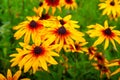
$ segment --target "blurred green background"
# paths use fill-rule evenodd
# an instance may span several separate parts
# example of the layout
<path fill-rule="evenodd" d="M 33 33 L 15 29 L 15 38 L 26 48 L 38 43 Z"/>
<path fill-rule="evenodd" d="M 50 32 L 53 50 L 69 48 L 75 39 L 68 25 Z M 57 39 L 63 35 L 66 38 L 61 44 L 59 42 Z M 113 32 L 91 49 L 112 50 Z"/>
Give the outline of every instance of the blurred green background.
<path fill-rule="evenodd" d="M 15 32 L 16 31 L 12 30 L 12 27 L 17 25 L 21 22 L 25 20 L 26 20 L 26 16 L 34 16 L 35 14 L 33 10 L 33 7 L 38 7 L 39 3 L 39 0 L 0 0 L 0 66 L 0 73 L 6 74 L 7 69 L 10 68 L 11 70 L 12 68 L 13 74 L 19 68 L 17 67 L 16 67 L 11 68 L 10 65 L 9 59 L 10 61 L 9 55 L 17 51 L 14 49 L 19 46 L 18 42 L 23 40 L 15 40 L 13 36 Z M 90 64 L 93 62 L 88 60 L 88 56 L 86 54 L 70 53 L 66 53 L 63 51 L 62 50 L 60 55 L 62 55 L 64 53 L 65 56 L 67 56 L 68 60 L 69 61 L 65 62 L 66 60 L 65 58 L 61 56 L 58 58 L 56 58 L 56 59 L 60 64 L 53 66 L 49 66 L 50 72 L 40 71 L 36 72 L 36 74 L 31 74 L 31 71 L 22 74 L 21 78 L 23 77 L 27 77 L 32 79 L 30 80 L 107 80 L 106 76 L 102 76 L 104 77 L 101 79 L 100 78 L 100 72 L 94 69 L 94 67 Z M 103 25 L 105 20 L 108 20 L 110 26 L 116 26 L 116 29 L 120 30 L 120 19 L 117 20 L 119 21 L 109 20 L 109 19 L 106 15 L 104 16 L 101 15 L 102 11 L 98 9 L 99 0 L 76 0 L 77 4 L 78 4 L 78 8 L 74 10 L 67 10 L 62 7 L 62 12 L 61 12 L 58 10 L 56 11 L 55 16 L 59 16 L 59 15 L 63 17 L 69 14 L 73 15 L 72 16 L 72 20 L 75 20 L 79 22 L 78 24 L 81 26 L 79 30 L 85 33 L 85 39 L 89 42 L 87 46 L 88 47 L 90 47 L 96 39 L 96 38 L 91 39 L 86 33 L 87 29 L 87 26 L 93 24 L 98 23 L 102 25 Z M 100 44 L 102 45 L 98 46 L 99 51 L 103 52 L 105 56 L 108 60 L 117 59 L 115 58 L 120 58 L 120 49 L 119 47 L 120 45 L 116 44 L 118 49 L 118 52 L 114 50 L 110 43 L 110 45 L 108 49 L 104 51 L 103 49 L 103 45 L 105 44 Z M 112 76 L 110 80 L 117 80 L 120 75 L 120 74 L 116 74 L 118 75 Z M 114 71 L 117 68 L 115 67 L 114 67 L 110 69 Z M 66 65 L 70 67 L 66 68 Z M 64 63 L 60 63 L 61 61 Z"/>

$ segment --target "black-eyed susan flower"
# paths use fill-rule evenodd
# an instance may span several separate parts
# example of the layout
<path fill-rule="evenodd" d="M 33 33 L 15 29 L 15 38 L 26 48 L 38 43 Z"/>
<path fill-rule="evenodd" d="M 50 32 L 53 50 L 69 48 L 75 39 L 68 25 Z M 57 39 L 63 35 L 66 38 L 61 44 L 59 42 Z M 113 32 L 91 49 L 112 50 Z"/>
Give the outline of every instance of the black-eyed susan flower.
<path fill-rule="evenodd" d="M 85 42 L 85 39 L 83 38 L 84 34 L 81 32 L 80 32 L 73 28 L 68 27 L 61 25 L 53 25 L 53 26 L 49 28 L 47 33 L 45 37 L 45 39 L 47 39 L 48 44 L 52 42 L 54 44 L 59 44 L 59 48 L 56 50 L 60 51 L 64 45 L 73 45 L 71 46 L 75 47 L 74 42 L 74 41 L 78 40 L 77 41 L 81 42 Z"/>
<path fill-rule="evenodd" d="M 92 29 L 87 32 L 88 33 L 90 37 L 98 37 L 98 39 L 94 42 L 93 46 L 96 46 L 100 44 L 105 40 L 104 50 L 105 49 L 107 49 L 109 45 L 109 40 L 111 42 L 115 50 L 117 50 L 114 40 L 119 44 L 120 44 L 120 40 L 119 42 L 120 38 L 120 31 L 116 30 L 114 30 L 115 26 L 114 27 L 110 26 L 109 28 L 108 23 L 107 21 L 104 22 L 104 26 L 100 25 L 101 24 L 91 25 L 87 27 L 90 29 Z"/>
<path fill-rule="evenodd" d="M 73 15 L 68 15 L 63 18 L 59 16 L 57 16 L 57 20 L 55 21 L 59 22 L 56 24 L 61 24 L 61 26 L 64 25 L 64 26 L 72 28 L 72 27 L 75 28 L 81 28 L 79 27 L 81 26 L 77 25 L 78 21 L 71 20 L 72 16 Z"/>
<path fill-rule="evenodd" d="M 14 30 L 18 30 L 14 35 L 15 38 L 18 39 L 20 39 L 23 35 L 24 37 L 24 42 L 29 43 L 31 38 L 32 38 L 32 41 L 35 42 L 35 40 L 40 40 L 37 38 L 39 38 L 43 30 L 45 29 L 42 21 L 38 19 L 40 18 L 38 17 L 34 17 L 36 16 L 32 17 L 27 17 L 28 20 L 25 21 L 14 27 L 13 28 Z"/>
<path fill-rule="evenodd" d="M 84 47 L 88 42 L 76 42 L 78 41 L 74 42 L 74 47 L 71 45 L 65 45 L 65 46 L 64 48 L 66 52 L 70 51 L 74 52 L 78 52 L 82 53 L 87 51 L 87 49 L 88 48 Z"/>
<path fill-rule="evenodd" d="M 38 17 L 40 17 L 39 20 L 55 20 L 55 17 L 51 15 L 50 15 L 47 13 L 41 13 L 43 14 Z"/>
<path fill-rule="evenodd" d="M 116 16 L 112 16 L 114 15 L 112 14 L 109 15 L 110 20 L 113 20 L 118 21 L 119 16 L 120 18 L 120 13 L 117 13 Z"/>
<path fill-rule="evenodd" d="M 44 0 L 43 3 L 44 7 L 46 11 L 47 14 L 50 8 L 52 8 L 52 14 L 54 14 L 56 10 L 57 7 L 61 12 L 61 0 Z"/>
<path fill-rule="evenodd" d="M 57 45 L 49 46 L 50 45 L 45 42 L 40 43 L 42 42 L 36 42 L 35 44 L 31 45 L 29 45 L 25 43 L 20 43 L 20 44 L 23 48 L 24 49 L 16 48 L 16 49 L 18 53 L 11 54 L 10 57 L 14 57 L 9 61 L 12 62 L 11 67 L 18 65 L 20 69 L 22 69 L 24 65 L 24 72 L 26 72 L 30 69 L 32 69 L 34 74 L 39 68 L 41 68 L 46 71 L 48 71 L 47 63 L 55 65 L 58 63 L 54 60 L 53 56 L 59 56 L 55 51 L 54 53 L 53 49 L 57 48 Z"/>
<path fill-rule="evenodd" d="M 100 53 L 96 53 L 94 57 L 95 60 L 98 61 L 99 64 L 104 64 L 102 63 L 107 64 L 110 63 L 108 61 L 104 56 L 102 52 L 98 52 Z"/>
<path fill-rule="evenodd" d="M 63 3 L 66 9 L 70 9 L 71 7 L 72 10 L 76 8 L 77 8 L 77 2 L 76 4 L 75 0 L 63 0 Z"/>
<path fill-rule="evenodd" d="M 103 75 L 106 74 L 107 78 L 110 79 L 110 76 L 111 72 L 108 66 L 104 64 L 94 63 L 91 64 L 95 67 L 95 69 L 100 71 L 100 77 L 101 79 Z"/>
<path fill-rule="evenodd" d="M 20 69 L 19 71 L 17 71 L 13 76 L 10 69 L 8 69 L 6 78 L 3 74 L 0 74 L 0 80 L 31 80 L 27 78 L 19 79 L 21 74 L 21 73 Z"/>
<path fill-rule="evenodd" d="M 33 10 L 38 16 L 42 15 L 44 8 L 43 2 L 41 2 L 40 1 L 39 6 L 38 8 L 34 7 Z"/>
<path fill-rule="evenodd" d="M 87 55 L 89 55 L 89 60 L 92 60 L 95 56 L 97 52 L 97 48 L 92 46 L 88 48 L 86 52 Z"/>
<path fill-rule="evenodd" d="M 101 3 L 98 5 L 100 10 L 103 9 L 104 9 L 102 14 L 104 15 L 107 14 L 108 15 L 113 14 L 114 18 L 115 17 L 117 13 L 120 13 L 120 0 L 106 0 L 106 1 Z"/>

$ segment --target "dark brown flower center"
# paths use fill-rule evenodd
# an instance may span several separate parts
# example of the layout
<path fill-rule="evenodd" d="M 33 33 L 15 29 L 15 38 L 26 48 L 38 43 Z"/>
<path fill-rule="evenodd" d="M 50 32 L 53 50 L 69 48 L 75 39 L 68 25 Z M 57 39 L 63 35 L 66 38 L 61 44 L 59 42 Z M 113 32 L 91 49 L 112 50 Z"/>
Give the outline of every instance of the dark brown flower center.
<path fill-rule="evenodd" d="M 108 36 L 110 36 L 112 33 L 110 28 L 108 28 L 104 30 L 104 34 Z"/>
<path fill-rule="evenodd" d="M 40 8 L 43 4 L 43 2 L 40 2 L 39 4 Z"/>
<path fill-rule="evenodd" d="M 115 4 L 114 0 L 110 2 L 110 5 L 112 6 L 116 5 Z"/>
<path fill-rule="evenodd" d="M 36 28 L 37 27 L 37 23 L 33 20 L 32 20 L 29 25 L 31 28 Z"/>
<path fill-rule="evenodd" d="M 99 54 L 98 54 L 94 57 L 96 57 L 99 63 L 103 63 L 104 61 L 104 56 L 103 56 Z"/>
<path fill-rule="evenodd" d="M 43 50 L 41 47 L 37 46 L 34 48 L 34 53 L 36 54 L 40 54 L 44 51 Z"/>
<path fill-rule="evenodd" d="M 47 4 L 47 5 L 51 6 L 55 6 L 54 7 L 59 5 L 59 0 L 45 0 Z"/>
<path fill-rule="evenodd" d="M 42 14 L 42 17 L 41 15 L 40 20 L 46 20 L 50 18 L 51 17 L 47 14 Z"/>
<path fill-rule="evenodd" d="M 60 27 L 58 30 L 58 34 L 62 34 L 60 35 L 66 34 L 66 30 L 64 26 Z"/>
<path fill-rule="evenodd" d="M 103 64 L 98 64 L 99 69 L 103 71 L 104 72 L 108 72 L 107 66 L 106 68 Z"/>
<path fill-rule="evenodd" d="M 71 0 L 65 0 L 66 3 L 71 4 L 74 2 Z"/>
<path fill-rule="evenodd" d="M 80 48 L 81 47 L 77 44 L 75 44 L 75 47 L 78 51 Z"/>
<path fill-rule="evenodd" d="M 96 49 L 92 47 L 89 47 L 88 49 L 88 53 L 93 55 L 94 54 L 95 54 Z"/>
<path fill-rule="evenodd" d="M 63 25 L 65 24 L 65 21 L 61 19 L 60 21 L 59 19 L 60 24 Z"/>

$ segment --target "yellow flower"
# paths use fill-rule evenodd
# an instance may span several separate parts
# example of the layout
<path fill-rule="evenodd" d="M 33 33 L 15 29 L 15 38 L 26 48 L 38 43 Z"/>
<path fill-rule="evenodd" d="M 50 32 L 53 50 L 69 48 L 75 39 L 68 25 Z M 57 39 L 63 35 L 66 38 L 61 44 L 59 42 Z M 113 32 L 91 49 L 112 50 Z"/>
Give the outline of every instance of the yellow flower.
<path fill-rule="evenodd" d="M 109 28 L 108 23 L 106 20 L 104 23 L 104 28 L 103 26 L 99 24 L 93 25 L 88 26 L 88 28 L 92 29 L 86 32 L 88 33 L 90 37 L 100 37 L 94 42 L 93 46 L 96 46 L 100 44 L 105 40 L 104 50 L 105 48 L 106 50 L 109 45 L 109 42 L 110 40 L 115 50 L 117 50 L 114 40 L 119 44 L 120 44 L 120 40 L 119 42 L 120 38 L 120 31 L 116 30 L 113 29 L 116 27 L 112 27 L 110 26 Z"/>
<path fill-rule="evenodd" d="M 70 7 L 73 11 L 74 8 L 77 8 L 77 2 L 76 4 L 75 0 L 63 0 L 63 3 L 66 9 L 70 9 Z"/>
<path fill-rule="evenodd" d="M 46 20 L 50 21 L 51 20 L 55 20 L 55 17 L 51 15 L 50 16 L 47 12 L 46 14 L 42 13 L 42 16 L 41 14 L 39 19 L 42 20 Z"/>
<path fill-rule="evenodd" d="M 78 52 L 83 53 L 84 50 L 86 53 L 87 49 L 86 47 L 82 47 L 88 43 L 89 42 L 76 42 L 78 41 L 74 42 L 74 47 L 71 45 L 65 45 L 64 50 L 65 48 L 65 52 L 66 51 Z"/>
<path fill-rule="evenodd" d="M 81 26 L 77 25 L 78 21 L 71 20 L 72 15 L 71 17 L 71 15 L 68 15 L 63 18 L 59 16 L 57 16 L 57 25 L 60 24 L 62 25 L 60 26 L 64 25 L 64 26 L 72 28 L 72 27 L 75 28 L 81 28 L 79 27 Z"/>
<path fill-rule="evenodd" d="M 47 14 L 50 8 L 52 8 L 52 14 L 54 14 L 56 10 L 57 7 L 61 12 L 61 0 L 44 0 L 43 3 L 44 7 L 46 11 Z"/>
<path fill-rule="evenodd" d="M 7 77 L 4 77 L 4 75 L 0 74 L 0 80 L 19 80 L 19 78 L 21 74 L 21 71 L 20 70 L 18 71 L 12 76 L 11 70 L 9 68 L 7 72 Z M 27 78 L 22 78 L 24 79 L 20 79 L 21 80 L 31 80 Z"/>
<path fill-rule="evenodd" d="M 100 53 L 96 53 L 94 57 L 95 60 L 100 64 L 108 64 L 109 62 L 108 61 L 104 56 L 102 52 L 98 52 Z"/>
<path fill-rule="evenodd" d="M 16 48 L 16 49 L 18 53 L 11 54 L 10 57 L 15 57 L 9 61 L 12 62 L 11 67 L 18 65 L 20 69 L 22 69 L 24 65 L 24 72 L 26 72 L 31 68 L 33 71 L 34 74 L 39 68 L 45 69 L 44 70 L 48 71 L 47 63 L 51 64 L 55 64 L 53 65 L 57 64 L 57 63 L 52 56 L 59 56 L 56 52 L 52 51 L 54 49 L 58 46 L 56 45 L 48 46 L 50 45 L 46 43 L 48 42 L 41 42 L 43 43 L 39 42 L 34 43 L 36 44 L 30 45 L 29 45 L 25 43 L 20 43 L 20 44 L 23 48 L 24 49 Z"/>
<path fill-rule="evenodd" d="M 120 18 L 120 13 L 117 13 L 116 16 L 112 16 L 114 15 L 112 14 L 109 15 L 110 20 L 113 20 L 118 21 L 119 16 Z"/>
<path fill-rule="evenodd" d="M 32 41 L 35 42 L 35 40 L 40 40 L 38 39 L 42 33 L 43 30 L 45 29 L 42 21 L 38 19 L 40 18 L 38 17 L 34 17 L 36 16 L 32 17 L 27 17 L 28 20 L 25 21 L 21 23 L 17 26 L 13 27 L 14 30 L 18 30 L 14 35 L 15 38 L 18 39 L 20 39 L 24 34 L 24 42 L 29 43 L 30 41 L 30 35 L 32 37 Z"/>
<path fill-rule="evenodd" d="M 39 6 L 38 8 L 34 7 L 33 10 L 38 16 L 42 15 L 42 13 L 44 9 L 44 6 L 42 1 L 41 3 L 40 1 Z"/>
<path fill-rule="evenodd" d="M 87 55 L 89 55 L 89 60 L 92 60 L 97 52 L 96 53 L 97 48 L 93 47 L 89 47 L 86 52 Z"/>
<path fill-rule="evenodd" d="M 107 78 L 110 79 L 110 75 L 111 71 L 110 70 L 105 64 L 93 63 L 92 64 L 95 68 L 96 70 L 100 70 L 100 77 L 101 79 L 103 75 L 106 74 Z"/>
<path fill-rule="evenodd" d="M 102 14 L 105 15 L 105 14 L 110 15 L 111 14 L 115 17 L 117 13 L 120 13 L 120 0 L 106 0 L 106 1 L 101 3 L 97 6 L 101 7 L 98 9 L 104 9 Z"/>
<path fill-rule="evenodd" d="M 62 48 L 64 45 L 73 45 L 71 46 L 75 47 L 74 42 L 74 41 L 85 42 L 85 39 L 83 38 L 84 34 L 83 33 L 76 30 L 77 29 L 72 28 L 62 25 L 57 24 L 59 25 L 54 25 L 48 29 L 48 31 L 45 37 L 45 41 L 47 39 L 48 44 L 52 42 L 52 44 L 59 44 L 59 48 L 57 49 L 58 53 Z"/>

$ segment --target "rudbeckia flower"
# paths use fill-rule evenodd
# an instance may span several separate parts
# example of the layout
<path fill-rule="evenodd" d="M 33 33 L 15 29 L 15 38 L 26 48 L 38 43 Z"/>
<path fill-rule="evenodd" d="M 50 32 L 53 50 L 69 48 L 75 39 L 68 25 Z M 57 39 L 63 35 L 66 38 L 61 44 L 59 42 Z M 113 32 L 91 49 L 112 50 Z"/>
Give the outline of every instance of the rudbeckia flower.
<path fill-rule="evenodd" d="M 42 33 L 43 30 L 45 29 L 44 26 L 43 22 L 40 20 L 39 21 L 39 17 L 34 17 L 36 16 L 32 17 L 27 17 L 28 20 L 25 21 L 14 27 L 13 28 L 14 30 L 18 30 L 14 35 L 15 38 L 18 39 L 20 39 L 23 35 L 24 37 L 24 42 L 29 43 L 31 38 L 32 38 L 32 41 L 35 42 L 35 40 L 39 40 L 38 39 Z"/>
<path fill-rule="evenodd" d="M 8 69 L 6 78 L 4 75 L 0 74 L 0 80 L 19 80 L 20 76 L 21 75 L 21 71 L 20 70 L 18 71 L 12 76 L 11 70 L 9 69 Z M 22 78 L 24 79 L 20 79 L 21 80 L 31 80 L 27 78 Z"/>
<path fill-rule="evenodd" d="M 97 52 L 97 48 L 92 46 L 93 47 L 89 47 L 86 52 L 87 55 L 89 55 L 89 60 L 92 60 L 95 56 Z"/>
<path fill-rule="evenodd" d="M 84 34 L 83 33 L 76 30 L 76 29 L 65 26 L 61 25 L 63 26 L 59 25 L 53 25 L 53 26 L 49 28 L 47 33 L 45 37 L 45 39 L 47 39 L 48 44 L 52 42 L 52 44 L 59 44 L 59 48 L 57 50 L 58 52 L 62 49 L 64 45 L 73 45 L 71 46 L 75 47 L 74 42 L 74 41 L 78 40 L 77 41 L 81 42 L 85 42 L 85 39 L 83 38 Z"/>
<path fill-rule="evenodd" d="M 110 79 L 110 76 L 111 72 L 109 68 L 109 67 L 106 66 L 108 65 L 96 63 L 92 63 L 92 64 L 95 68 L 95 69 L 100 71 L 100 77 L 101 79 L 103 75 L 106 74 L 107 78 Z"/>
<path fill-rule="evenodd" d="M 63 0 L 63 3 L 66 9 L 70 9 L 70 7 L 73 11 L 74 8 L 77 8 L 77 2 L 76 4 L 75 0 Z"/>
<path fill-rule="evenodd" d="M 56 19 L 57 23 L 55 24 L 61 24 L 61 27 L 63 25 L 67 27 L 69 27 L 73 28 L 71 27 L 76 28 L 81 28 L 79 27 L 81 26 L 77 25 L 78 21 L 71 20 L 72 16 L 70 15 L 68 15 L 63 18 L 59 16 L 57 16 L 57 21 Z"/>
<path fill-rule="evenodd" d="M 111 14 L 115 17 L 117 13 L 120 13 L 120 0 L 106 0 L 106 1 L 101 3 L 98 5 L 100 10 L 103 9 L 104 9 L 102 14 L 105 15 L 105 14 L 110 15 Z"/>
<path fill-rule="evenodd" d="M 74 47 L 71 45 L 65 45 L 64 49 L 65 49 L 66 52 L 70 51 L 74 52 L 78 52 L 83 53 L 84 50 L 86 53 L 87 49 L 88 48 L 84 47 L 88 42 L 80 42 L 76 41 L 75 43 L 74 41 Z"/>
<path fill-rule="evenodd" d="M 38 8 L 34 7 L 33 10 L 38 16 L 42 15 L 42 13 L 44 9 L 44 6 L 42 1 L 41 3 L 40 1 L 39 6 Z"/>
<path fill-rule="evenodd" d="M 90 37 L 98 37 L 98 39 L 94 42 L 93 46 L 96 46 L 100 44 L 105 40 L 104 50 L 105 49 L 107 49 L 109 45 L 109 42 L 110 40 L 115 50 L 117 50 L 114 40 L 119 44 L 120 44 L 120 40 L 119 42 L 120 38 L 120 31 L 116 30 L 114 30 L 115 26 L 114 27 L 110 26 L 109 28 L 108 23 L 106 20 L 104 23 L 104 26 L 100 25 L 101 24 L 92 25 L 88 26 L 88 28 L 92 29 L 86 32 L 88 33 Z"/>
<path fill-rule="evenodd" d="M 44 0 L 43 3 L 44 7 L 46 11 L 47 14 L 50 8 L 52 8 L 52 14 L 54 14 L 56 10 L 57 7 L 61 12 L 61 0 Z"/>
<path fill-rule="evenodd" d="M 117 13 L 116 16 L 112 16 L 114 15 L 112 14 L 109 15 L 110 20 L 113 20 L 118 21 L 119 16 L 120 18 L 120 13 Z"/>
<path fill-rule="evenodd" d="M 26 72 L 30 69 L 32 69 L 34 74 L 39 68 L 41 68 L 46 71 L 48 71 L 47 63 L 55 65 L 58 63 L 54 60 L 53 56 L 59 56 L 55 51 L 54 53 L 53 49 L 57 48 L 57 45 L 49 46 L 50 45 L 45 42 L 40 43 L 42 42 L 36 42 L 35 44 L 31 45 L 29 45 L 25 43 L 20 43 L 20 44 L 23 48 L 24 49 L 16 48 L 16 49 L 18 53 L 11 54 L 10 57 L 14 57 L 9 61 L 12 62 L 11 67 L 18 65 L 20 69 L 22 69 L 24 65 L 24 72 Z"/>
<path fill-rule="evenodd" d="M 94 57 L 94 59 L 100 64 L 104 64 L 102 63 L 107 64 L 110 63 L 108 61 L 104 56 L 102 52 L 98 52 L 100 53 L 96 53 Z"/>
<path fill-rule="evenodd" d="M 39 20 L 46 20 L 50 21 L 51 20 L 55 20 L 55 17 L 51 15 L 50 15 L 47 13 L 44 14 L 43 12 L 42 15 L 38 16 L 40 17 Z"/>

